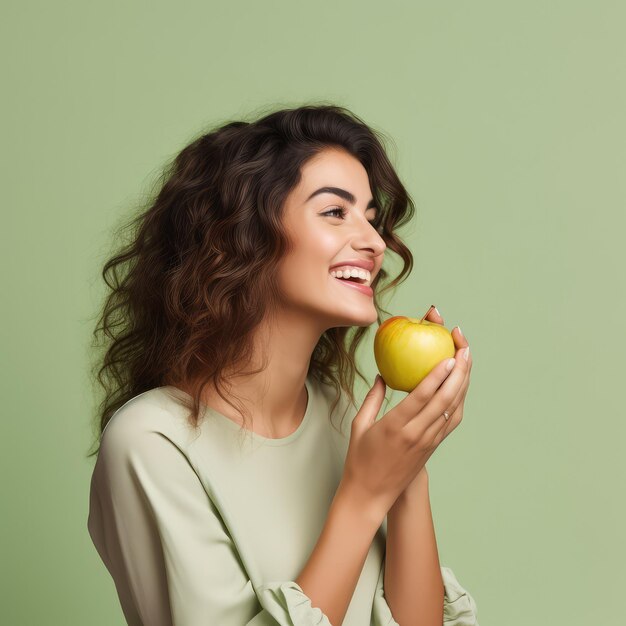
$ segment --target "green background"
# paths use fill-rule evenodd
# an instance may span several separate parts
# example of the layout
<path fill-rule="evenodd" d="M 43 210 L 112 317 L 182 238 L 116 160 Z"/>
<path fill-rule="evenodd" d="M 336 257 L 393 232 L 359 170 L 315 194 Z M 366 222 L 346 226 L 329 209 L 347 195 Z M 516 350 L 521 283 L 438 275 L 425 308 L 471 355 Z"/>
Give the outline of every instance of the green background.
<path fill-rule="evenodd" d="M 93 625 L 124 624 L 114 585 L 87 534 L 88 490 L 94 460 L 84 458 L 92 441 L 95 401 L 88 377 L 90 335 L 104 291 L 99 273 L 112 245 L 112 230 L 142 199 L 164 164 L 202 129 L 261 109 L 325 101 L 344 105 L 392 139 L 391 158 L 417 205 L 417 218 L 405 235 L 416 259 L 415 270 L 386 307 L 393 313 L 420 316 L 436 303 L 448 329 L 459 323 L 472 347 L 474 365 L 462 423 L 429 460 L 430 488 L 441 563 L 451 568 L 477 601 L 480 626 L 584 626 L 621 622 L 625 582 L 624 421 L 624 280 L 626 80 L 625 4 L 618 1 L 581 1 L 295 2 L 13 2 L 4 5 L 0 42 L 3 67 L 2 164 L 3 403 L 1 603 L 4 624 Z M 368 376 L 375 376 L 371 334 L 360 356 Z"/>

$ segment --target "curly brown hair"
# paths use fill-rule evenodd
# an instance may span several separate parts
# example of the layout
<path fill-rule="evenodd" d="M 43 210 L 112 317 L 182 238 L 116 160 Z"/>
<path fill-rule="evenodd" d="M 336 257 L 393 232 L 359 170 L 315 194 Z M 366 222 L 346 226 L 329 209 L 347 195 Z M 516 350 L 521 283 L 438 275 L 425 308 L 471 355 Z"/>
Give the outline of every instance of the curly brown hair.
<path fill-rule="evenodd" d="M 413 218 L 415 206 L 385 152 L 384 136 L 344 107 L 328 104 L 309 105 L 269 112 L 255 121 L 230 121 L 194 139 L 166 165 L 150 197 L 136 216 L 115 231 L 115 240 L 129 238 L 105 264 L 101 274 L 109 290 L 93 334 L 95 363 L 91 370 L 92 383 L 105 389 L 98 411 L 99 429 L 96 444 L 114 413 L 131 398 L 153 388 L 189 381 L 190 398 L 188 422 L 195 430 L 199 427 L 203 390 L 211 381 L 224 401 L 235 406 L 223 392 L 224 371 L 250 362 L 253 331 L 279 301 L 275 267 L 290 247 L 280 221 L 285 198 L 300 181 L 302 165 L 325 148 L 341 148 L 359 160 L 366 171 L 378 211 L 374 225 L 389 249 L 401 258 L 404 266 L 394 280 L 385 285 L 388 274 L 381 268 L 372 284 L 378 323 L 382 322 L 379 296 L 405 279 L 413 267 L 413 255 L 395 231 Z M 332 327 L 322 334 L 310 359 L 309 374 L 335 388 L 335 399 L 331 409 L 331 416 L 344 390 L 354 407 L 354 372 L 366 382 L 355 361 L 355 353 L 368 327 Z M 246 418 L 240 409 L 245 429 Z M 98 454 L 99 447 L 87 457 Z"/>

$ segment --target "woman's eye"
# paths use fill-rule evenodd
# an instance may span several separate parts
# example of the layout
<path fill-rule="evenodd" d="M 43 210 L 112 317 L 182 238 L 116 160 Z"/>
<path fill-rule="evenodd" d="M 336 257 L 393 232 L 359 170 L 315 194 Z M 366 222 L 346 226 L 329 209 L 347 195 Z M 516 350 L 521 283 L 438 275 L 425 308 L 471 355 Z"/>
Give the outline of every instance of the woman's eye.
<path fill-rule="evenodd" d="M 340 214 L 336 217 L 340 217 L 343 218 L 345 214 L 345 210 L 344 209 L 340 207 L 336 207 L 325 212 L 324 214 L 327 215 L 338 212 Z"/>
<path fill-rule="evenodd" d="M 324 212 L 324 215 L 336 214 L 336 213 L 340 214 L 336 217 L 339 217 L 344 218 L 346 212 L 344 208 L 342 207 L 336 207 Z M 368 220 L 369 223 L 375 228 L 376 228 L 376 224 L 377 218 L 372 219 L 374 220 Z"/>

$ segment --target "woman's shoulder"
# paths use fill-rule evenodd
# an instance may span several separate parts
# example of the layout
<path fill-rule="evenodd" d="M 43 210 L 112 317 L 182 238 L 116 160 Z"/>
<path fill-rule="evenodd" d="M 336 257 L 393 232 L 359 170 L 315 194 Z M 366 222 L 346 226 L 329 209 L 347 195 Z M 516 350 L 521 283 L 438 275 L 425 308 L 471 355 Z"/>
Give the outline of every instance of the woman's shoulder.
<path fill-rule="evenodd" d="M 158 387 L 143 392 L 131 398 L 115 411 L 107 423 L 101 436 L 100 443 L 100 451 L 114 450 L 118 453 L 130 453 L 144 442 L 155 437 L 164 437 L 183 448 L 193 435 L 191 431 L 191 427 L 186 420 L 184 408 L 168 391 L 167 387 Z"/>

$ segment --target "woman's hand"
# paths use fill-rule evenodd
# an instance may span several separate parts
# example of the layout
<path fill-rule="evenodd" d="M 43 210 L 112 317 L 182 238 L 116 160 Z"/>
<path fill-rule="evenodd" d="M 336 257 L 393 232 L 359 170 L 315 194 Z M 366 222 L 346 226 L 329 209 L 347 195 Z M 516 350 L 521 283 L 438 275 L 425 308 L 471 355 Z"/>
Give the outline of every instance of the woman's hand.
<path fill-rule="evenodd" d="M 470 351 L 466 376 L 464 381 L 452 405 L 453 410 L 448 409 L 449 419 L 443 430 L 443 439 L 461 422 L 463 417 L 464 403 L 465 398 L 469 386 L 472 363 L 472 355 Z M 412 492 L 420 489 L 422 482 L 428 480 L 428 474 L 425 465 L 423 468 L 400 496 L 403 499 L 411 495 Z M 469 345 L 462 333 L 457 325 L 452 331 L 452 336 L 457 350 L 455 354 L 456 359 L 460 359 L 460 351 Z M 431 306 L 425 318 L 433 322 L 444 325 L 444 320 L 433 305 Z"/>
<path fill-rule="evenodd" d="M 451 372 L 446 370 L 447 358 L 437 364 L 425 378 L 392 409 L 376 422 L 376 417 L 384 400 L 386 387 L 379 376 L 365 399 L 361 408 L 353 420 L 342 482 L 360 505 L 376 518 L 382 520 L 396 500 L 414 480 L 441 441 L 458 425 L 462 416 L 462 402 L 468 385 L 471 360 L 466 361 L 457 349 L 455 365 Z M 468 344 L 456 329 L 455 343 L 464 347 Z M 431 321 L 437 321 L 442 318 L 429 312 Z M 442 414 L 447 410 L 450 416 L 447 422 Z"/>

